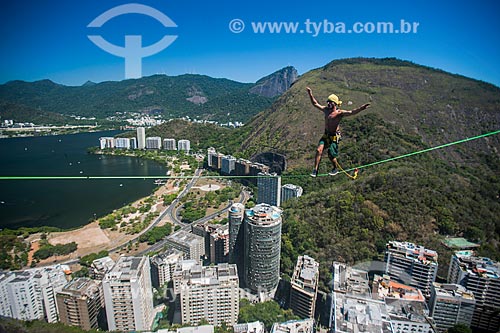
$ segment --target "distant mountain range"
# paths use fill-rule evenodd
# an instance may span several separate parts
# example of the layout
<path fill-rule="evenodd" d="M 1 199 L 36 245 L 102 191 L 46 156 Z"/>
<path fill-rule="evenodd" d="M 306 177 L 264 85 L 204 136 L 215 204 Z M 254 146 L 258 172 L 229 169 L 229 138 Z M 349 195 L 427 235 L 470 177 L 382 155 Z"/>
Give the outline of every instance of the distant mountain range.
<path fill-rule="evenodd" d="M 193 119 L 214 120 L 221 122 L 235 121 L 246 122 L 254 115 L 270 106 L 277 96 L 282 95 L 298 77 L 297 72 L 293 67 L 286 67 L 254 83 L 242 83 L 225 79 L 219 79 L 201 75 L 187 75 L 173 76 L 158 75 L 125 81 L 94 83 L 89 81 L 79 87 L 65 86 L 46 80 L 33 82 L 13 81 L 0 85 L 0 116 L 5 119 L 13 119 L 17 121 L 32 121 L 30 114 L 37 115 L 36 120 L 42 121 L 45 113 L 47 121 L 58 122 L 68 121 L 67 116 L 72 115 L 102 119 L 119 113 L 130 112 L 149 114 L 161 113 L 166 119 L 188 116 Z"/>

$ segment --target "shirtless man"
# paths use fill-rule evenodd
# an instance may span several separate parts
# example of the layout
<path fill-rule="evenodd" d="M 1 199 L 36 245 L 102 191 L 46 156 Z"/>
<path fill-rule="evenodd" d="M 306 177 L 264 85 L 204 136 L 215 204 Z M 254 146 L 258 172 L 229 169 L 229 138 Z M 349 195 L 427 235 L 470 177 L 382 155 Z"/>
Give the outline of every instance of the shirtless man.
<path fill-rule="evenodd" d="M 346 111 L 338 108 L 342 103 L 336 95 L 332 94 L 328 97 L 327 104 L 326 106 L 319 104 L 312 94 L 312 90 L 308 87 L 306 88 L 313 106 L 317 108 L 323 112 L 325 119 L 325 132 L 319 142 L 316 152 L 314 169 L 311 174 L 312 177 L 317 177 L 319 165 L 325 147 L 326 147 L 330 161 L 332 162 L 333 168 L 329 175 L 334 175 L 338 174 L 336 157 L 338 156 L 338 142 L 340 138 L 339 123 L 344 116 L 349 116 L 354 115 L 368 108 L 371 105 L 368 103 L 363 105 L 356 109 Z"/>

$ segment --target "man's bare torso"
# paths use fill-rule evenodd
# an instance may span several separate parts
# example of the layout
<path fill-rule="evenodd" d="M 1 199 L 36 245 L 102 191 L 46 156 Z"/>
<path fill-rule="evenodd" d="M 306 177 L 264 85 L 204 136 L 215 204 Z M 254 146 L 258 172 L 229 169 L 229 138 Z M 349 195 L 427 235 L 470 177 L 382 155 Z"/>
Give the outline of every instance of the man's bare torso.
<path fill-rule="evenodd" d="M 325 129 L 328 133 L 329 134 L 333 135 L 337 132 L 338 126 L 342 118 L 342 112 L 339 110 L 333 111 L 333 110 L 326 107 L 323 111 L 325 116 Z"/>

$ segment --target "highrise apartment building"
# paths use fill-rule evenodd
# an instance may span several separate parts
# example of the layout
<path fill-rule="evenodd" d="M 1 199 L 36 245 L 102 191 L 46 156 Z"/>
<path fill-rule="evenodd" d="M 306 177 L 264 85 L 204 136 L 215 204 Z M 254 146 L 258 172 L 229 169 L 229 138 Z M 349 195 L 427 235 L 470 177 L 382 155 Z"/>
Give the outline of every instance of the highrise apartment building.
<path fill-rule="evenodd" d="M 403 283 L 420 289 L 426 298 L 430 296 L 432 285 L 436 278 L 438 266 L 438 256 L 436 251 L 426 249 L 422 246 L 418 246 L 412 243 L 404 242 L 391 241 L 386 245 L 385 260 L 386 266 L 385 271 L 391 278 Z"/>
<path fill-rule="evenodd" d="M 179 140 L 178 143 L 178 151 L 184 151 L 185 153 L 189 153 L 190 151 L 190 140 Z"/>
<path fill-rule="evenodd" d="M 59 319 L 62 323 L 73 326 L 78 326 L 85 330 L 98 329 L 98 318 L 104 306 L 104 302 L 102 292 L 101 282 L 81 277 L 83 278 L 77 278 L 71 281 L 60 291 L 56 294 L 57 306 L 59 310 Z"/>
<path fill-rule="evenodd" d="M 258 173 L 257 183 L 258 189 L 258 194 L 257 203 L 261 204 L 262 203 L 268 204 L 274 206 L 279 207 L 281 203 L 281 177 L 275 173 L 272 174 L 260 172 L 262 173 Z"/>
<path fill-rule="evenodd" d="M 165 150 L 175 150 L 177 149 L 176 144 L 176 140 L 172 138 L 168 138 L 163 140 L 163 146 Z"/>
<path fill-rule="evenodd" d="M 146 145 L 145 127 L 138 127 L 137 130 L 137 148 L 140 149 L 145 149 Z"/>
<path fill-rule="evenodd" d="M 192 225 L 192 233 L 196 235 L 200 236 L 204 238 L 205 248 L 205 255 L 211 264 L 215 264 L 228 262 L 229 252 L 229 226 L 227 225 L 201 223 Z"/>
<path fill-rule="evenodd" d="M 122 149 L 130 149 L 131 147 L 130 143 L 130 139 L 128 138 L 116 138 L 114 139 L 115 143 L 115 148 Z"/>
<path fill-rule="evenodd" d="M 0 275 L 0 316 L 8 317 L 23 320 L 35 320 L 40 319 L 52 323 L 58 321 L 58 314 L 56 302 L 56 294 L 67 282 L 63 267 L 59 265 L 35 269 L 31 269 L 19 272 L 10 272 Z"/>
<path fill-rule="evenodd" d="M 232 157 L 234 156 L 227 155 L 227 156 L 222 157 L 221 162 L 221 173 L 225 175 L 229 175 L 233 173 L 234 173 L 235 167 L 236 158 Z"/>
<path fill-rule="evenodd" d="M 244 267 L 245 283 L 248 288 L 254 292 L 272 292 L 277 286 L 279 281 L 281 240 L 282 212 L 279 208 L 266 204 L 259 204 L 254 207 L 245 211 L 244 220 Z"/>
<path fill-rule="evenodd" d="M 281 191 L 281 203 L 282 203 L 287 200 L 300 197 L 302 195 L 303 191 L 302 187 L 296 185 L 290 184 L 286 184 L 282 186 Z"/>
<path fill-rule="evenodd" d="M 172 280 L 173 272 L 177 263 L 183 259 L 184 255 L 182 251 L 172 248 L 164 252 L 154 256 L 150 258 L 151 264 L 151 271 L 152 285 L 157 288 L 161 288 L 162 287 Z"/>
<path fill-rule="evenodd" d="M 161 149 L 162 147 L 162 142 L 161 137 L 147 137 L 146 140 L 146 149 Z"/>
<path fill-rule="evenodd" d="M 446 332 L 448 328 L 450 328 L 458 324 L 463 324 L 467 326 L 471 325 L 473 315 L 475 306 L 475 301 L 473 293 L 466 290 L 463 286 L 455 284 L 445 284 L 433 283 L 430 300 L 429 302 L 430 314 L 434 319 L 438 332 Z"/>
<path fill-rule="evenodd" d="M 452 256 L 448 276 L 448 283 L 460 284 L 473 293 L 476 301 L 474 314 L 471 323 L 471 327 L 475 329 L 491 332 L 496 332 L 500 331 L 500 263 L 484 257 L 476 257 L 473 251 L 468 250 L 457 252 Z"/>
<path fill-rule="evenodd" d="M 174 248 L 183 252 L 184 254 L 184 259 L 191 259 L 195 260 L 199 263 L 202 263 L 203 258 L 205 255 L 205 241 L 203 237 L 190 233 L 181 229 L 174 233 L 168 236 L 166 240 L 166 246 L 170 248 Z"/>
<path fill-rule="evenodd" d="M 239 277 L 242 282 L 244 281 L 244 264 L 243 266 L 244 258 L 244 227 L 243 220 L 245 212 L 245 206 L 240 203 L 234 203 L 230 208 L 228 213 L 229 225 L 229 263 L 236 264 L 238 268 Z"/>
<path fill-rule="evenodd" d="M 213 266 L 187 265 L 187 269 L 181 271 L 177 271 L 174 277 L 174 291 L 179 297 L 182 323 L 198 324 L 202 319 L 206 319 L 212 325 L 219 326 L 224 322 L 231 326 L 237 323 L 239 310 L 239 283 L 236 265 L 224 263 Z"/>
<path fill-rule="evenodd" d="M 150 329 L 154 318 L 153 307 L 153 299 L 150 270 L 149 258 L 145 256 L 141 257 L 121 257 L 111 271 L 106 274 L 102 283 L 108 326 L 110 331 L 141 331 Z"/>
<path fill-rule="evenodd" d="M 115 148 L 115 138 L 113 137 L 101 137 L 99 138 L 100 144 L 100 149 L 108 149 Z"/>
<path fill-rule="evenodd" d="M 319 263 L 312 258 L 306 255 L 302 256 L 299 256 L 292 276 L 291 282 L 290 303 L 290 307 L 295 314 L 303 318 L 310 318 L 314 319 L 319 277 Z"/>

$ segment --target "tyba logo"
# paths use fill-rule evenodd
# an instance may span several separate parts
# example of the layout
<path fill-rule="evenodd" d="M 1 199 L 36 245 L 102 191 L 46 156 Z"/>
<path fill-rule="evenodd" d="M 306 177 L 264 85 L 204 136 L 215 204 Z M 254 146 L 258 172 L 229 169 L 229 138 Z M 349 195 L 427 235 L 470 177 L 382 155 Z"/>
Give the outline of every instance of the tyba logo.
<path fill-rule="evenodd" d="M 124 47 L 119 46 L 112 44 L 107 41 L 100 35 L 88 35 L 87 37 L 96 45 L 105 51 L 116 56 L 125 58 L 125 79 L 142 77 L 142 58 L 157 54 L 174 42 L 177 36 L 173 35 L 165 35 L 162 39 L 155 43 L 146 47 L 142 47 L 142 35 L 125 35 L 125 43 Z M 140 14 L 149 16 L 157 20 L 165 27 L 177 27 L 177 25 L 166 15 L 154 8 L 140 4 L 125 4 L 113 8 L 103 13 L 96 18 L 87 26 L 92 28 L 101 27 L 112 18 L 126 14 Z"/>

